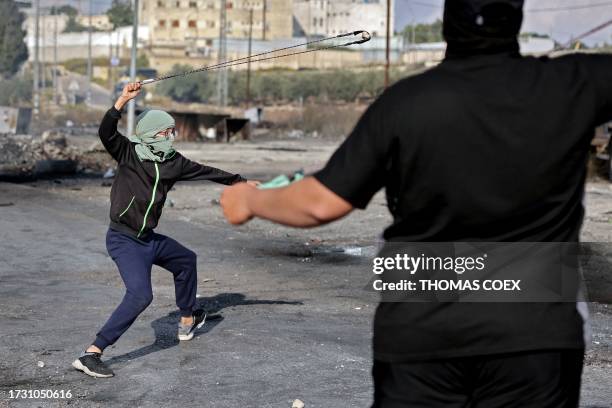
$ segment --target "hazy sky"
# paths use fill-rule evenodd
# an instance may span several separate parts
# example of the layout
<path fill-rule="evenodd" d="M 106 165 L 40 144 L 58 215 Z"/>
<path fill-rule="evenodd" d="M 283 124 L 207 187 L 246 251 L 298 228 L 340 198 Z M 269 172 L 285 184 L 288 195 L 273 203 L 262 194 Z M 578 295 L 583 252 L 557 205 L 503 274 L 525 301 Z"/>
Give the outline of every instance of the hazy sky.
<path fill-rule="evenodd" d="M 577 36 L 603 23 L 612 19 L 612 1 L 608 0 L 525 0 L 525 18 L 522 31 L 533 31 L 551 35 L 557 40 L 562 42 L 569 40 L 572 35 Z M 414 19 L 418 22 L 430 22 L 442 17 L 442 7 L 445 0 L 395 0 L 396 22 L 397 29 L 411 23 Z M 605 42 L 612 43 L 612 26 L 609 27 L 585 39 L 586 43 L 596 43 Z M 542 9 L 559 9 L 564 7 L 568 10 L 549 10 L 535 11 Z"/>
<path fill-rule="evenodd" d="M 532 31 L 550 34 L 557 40 L 562 42 L 589 30 L 594 27 L 612 19 L 612 0 L 526 0 L 525 11 L 525 21 L 523 25 L 523 31 Z M 399 31 L 403 27 L 413 21 L 420 22 L 430 22 L 442 17 L 442 6 L 445 0 L 395 0 L 396 29 Z M 585 39 L 586 43 L 612 42 L 612 26 L 611 26 Z M 86 11 L 90 0 L 41 0 L 41 4 L 63 4 L 70 3 Z M 93 0 L 94 12 L 102 12 L 110 5 L 111 0 Z M 535 11 L 535 9 L 551 9 L 567 8 L 564 10 L 553 10 Z"/>

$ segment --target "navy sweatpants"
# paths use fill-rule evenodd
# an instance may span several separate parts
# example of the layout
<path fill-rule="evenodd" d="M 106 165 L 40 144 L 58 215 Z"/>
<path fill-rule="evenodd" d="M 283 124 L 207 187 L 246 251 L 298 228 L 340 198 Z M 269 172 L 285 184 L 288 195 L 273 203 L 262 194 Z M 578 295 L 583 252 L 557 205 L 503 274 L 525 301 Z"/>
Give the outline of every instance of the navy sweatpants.
<path fill-rule="evenodd" d="M 196 254 L 173 239 L 157 233 L 152 233 L 142 241 L 138 240 L 118 231 L 109 229 L 106 238 L 106 244 L 108 252 L 118 267 L 122 279 L 126 287 L 126 292 L 122 301 L 99 332 L 93 344 L 103 350 L 108 346 L 114 344 L 119 338 L 133 323 L 140 313 L 144 311 L 152 301 L 153 297 L 151 279 L 151 273 L 152 265 L 157 265 L 171 272 L 174 279 L 176 303 L 182 316 L 191 316 L 196 302 L 197 279 Z"/>

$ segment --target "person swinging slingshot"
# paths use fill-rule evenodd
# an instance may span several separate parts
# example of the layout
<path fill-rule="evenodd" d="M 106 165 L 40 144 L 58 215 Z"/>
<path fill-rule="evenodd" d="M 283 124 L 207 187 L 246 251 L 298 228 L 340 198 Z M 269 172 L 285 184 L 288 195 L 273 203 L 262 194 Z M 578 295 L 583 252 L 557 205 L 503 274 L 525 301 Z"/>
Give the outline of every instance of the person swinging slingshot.
<path fill-rule="evenodd" d="M 177 336 L 180 341 L 192 340 L 195 331 L 205 323 L 206 313 L 201 309 L 196 309 L 197 273 L 196 254 L 172 238 L 153 232 L 159 220 L 168 193 L 176 182 L 191 180 L 207 180 L 227 185 L 243 183 L 251 188 L 259 186 L 260 182 L 247 180 L 242 176 L 194 162 L 186 158 L 174 149 L 175 121 L 171 115 L 161 110 L 146 110 L 137 117 L 135 133 L 127 138 L 117 131 L 117 126 L 123 107 L 140 93 L 143 85 L 200 72 L 225 68 L 246 63 L 260 61 L 363 43 L 370 40 L 370 35 L 365 31 L 357 31 L 316 41 L 266 52 L 178 74 L 126 84 L 116 102 L 106 113 L 100 125 L 99 136 L 105 148 L 118 164 L 118 170 L 111 191 L 110 224 L 106 236 L 106 247 L 117 266 L 126 288 L 124 298 L 101 329 L 97 332 L 95 340 L 72 364 L 74 368 L 94 377 L 102 378 L 114 376 L 114 372 L 101 360 L 104 349 L 113 344 L 123 335 L 152 301 L 151 269 L 154 264 L 172 272 L 174 280 L 177 306 L 181 312 Z M 309 50 L 274 56 L 265 56 L 273 53 L 344 37 L 359 37 L 348 42 Z"/>
<path fill-rule="evenodd" d="M 104 117 L 99 129 L 99 136 L 105 148 L 118 163 L 118 170 L 111 192 L 110 224 L 106 237 L 107 252 L 115 261 L 127 290 L 122 301 L 96 336 L 95 340 L 73 363 L 73 367 L 91 376 L 98 377 L 110 377 L 115 374 L 101 359 L 104 349 L 118 340 L 152 301 L 151 269 L 154 264 L 172 272 L 175 285 L 176 301 L 181 317 L 178 327 L 178 340 L 183 341 L 192 340 L 195 331 L 205 323 L 206 313 L 201 309 L 195 310 L 197 282 L 196 254 L 173 239 L 155 232 L 168 192 L 177 181 L 206 180 L 228 185 L 242 182 L 255 187 L 259 182 L 248 181 L 242 176 L 194 162 L 184 157 L 173 148 L 175 122 L 171 115 L 161 110 L 146 110 L 137 117 L 135 134 L 128 139 L 117 131 L 117 124 L 121 116 L 121 111 L 127 102 L 138 95 L 142 87 L 141 83 L 130 83 L 125 86 L 121 95 Z"/>

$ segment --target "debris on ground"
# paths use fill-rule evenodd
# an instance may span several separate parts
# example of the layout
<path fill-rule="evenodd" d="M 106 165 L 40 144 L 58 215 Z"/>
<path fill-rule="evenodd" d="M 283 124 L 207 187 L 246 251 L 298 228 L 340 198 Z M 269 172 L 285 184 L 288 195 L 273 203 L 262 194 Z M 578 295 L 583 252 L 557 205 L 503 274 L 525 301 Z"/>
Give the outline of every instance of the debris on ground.
<path fill-rule="evenodd" d="M 304 408 L 305 406 L 304 402 L 298 399 L 297 399 L 293 401 L 292 408 Z"/>
<path fill-rule="evenodd" d="M 114 178 L 115 176 L 115 170 L 112 168 L 108 168 L 104 174 L 103 177 L 105 179 Z"/>
<path fill-rule="evenodd" d="M 60 131 L 52 130 L 46 130 L 39 138 L 27 135 L 0 134 L 0 180 L 7 181 L 22 181 L 62 174 L 72 174 L 80 172 L 87 173 L 99 173 L 107 170 L 106 175 L 114 174 L 114 169 L 109 169 L 110 156 L 104 150 L 94 149 L 82 149 L 69 142 L 65 134 Z"/>

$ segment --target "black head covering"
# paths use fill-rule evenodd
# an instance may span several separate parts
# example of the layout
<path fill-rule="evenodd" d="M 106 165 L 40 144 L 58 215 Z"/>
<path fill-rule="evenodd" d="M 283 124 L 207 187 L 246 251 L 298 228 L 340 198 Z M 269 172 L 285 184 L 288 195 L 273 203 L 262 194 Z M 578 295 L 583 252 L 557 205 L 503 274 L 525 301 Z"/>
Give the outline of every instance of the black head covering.
<path fill-rule="evenodd" d="M 443 34 L 448 45 L 447 52 L 447 57 L 502 53 L 519 53 L 518 36 L 521 27 L 523 16 L 522 6 L 525 0 L 446 0 L 444 9 Z"/>

